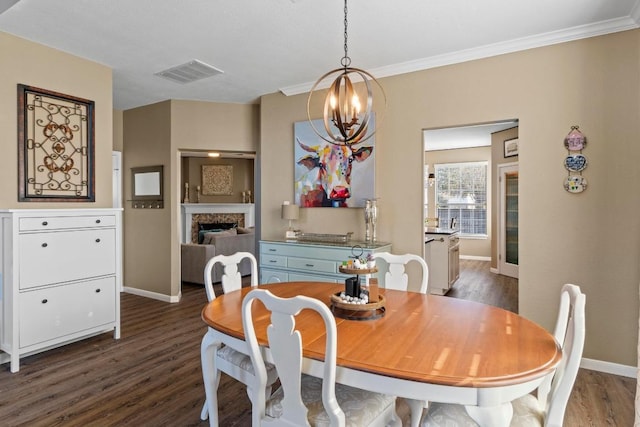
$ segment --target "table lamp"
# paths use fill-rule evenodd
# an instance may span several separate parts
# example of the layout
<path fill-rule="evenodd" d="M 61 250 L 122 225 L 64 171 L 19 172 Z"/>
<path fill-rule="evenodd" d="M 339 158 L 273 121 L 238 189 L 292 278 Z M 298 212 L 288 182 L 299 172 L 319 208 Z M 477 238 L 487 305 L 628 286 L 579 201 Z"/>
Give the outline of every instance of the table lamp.
<path fill-rule="evenodd" d="M 287 200 L 282 204 L 281 218 L 289 221 L 289 226 L 285 234 L 285 239 L 296 239 L 296 232 L 292 226 L 292 221 L 299 219 L 299 206 L 294 204 L 290 204 Z"/>

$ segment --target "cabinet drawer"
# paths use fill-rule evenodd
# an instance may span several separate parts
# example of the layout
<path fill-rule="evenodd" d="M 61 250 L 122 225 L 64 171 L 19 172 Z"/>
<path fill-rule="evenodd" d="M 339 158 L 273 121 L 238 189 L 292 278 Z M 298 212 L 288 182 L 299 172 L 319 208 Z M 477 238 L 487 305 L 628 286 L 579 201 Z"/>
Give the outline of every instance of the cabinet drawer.
<path fill-rule="evenodd" d="M 60 338 L 68 335 L 115 322 L 115 277 L 109 277 L 100 279 L 20 293 L 20 348 Z"/>
<path fill-rule="evenodd" d="M 273 255 L 263 254 L 265 255 L 261 255 L 261 264 L 267 267 L 269 266 L 274 267 L 278 267 L 287 268 L 287 257 L 283 256 Z"/>
<path fill-rule="evenodd" d="M 287 258 L 287 268 L 306 270 L 317 272 L 336 273 L 337 271 L 336 263 L 334 262 L 315 259 L 297 258 Z"/>
<path fill-rule="evenodd" d="M 92 229 L 46 233 L 35 233 L 23 234 L 19 235 L 20 283 L 20 289 L 26 289 L 44 285 L 107 275 L 115 274 L 116 263 L 115 256 L 115 242 L 116 234 L 114 229 Z"/>
<path fill-rule="evenodd" d="M 115 215 L 89 215 L 87 216 L 76 216 L 70 217 L 66 216 L 36 217 L 32 217 L 20 218 L 19 223 L 19 231 L 41 231 L 67 229 L 97 227 L 113 227 L 117 224 Z"/>
<path fill-rule="evenodd" d="M 281 245 L 277 244 L 265 243 L 260 243 L 260 254 L 281 255 L 287 255 L 290 250 L 288 247 Z"/>
<path fill-rule="evenodd" d="M 273 283 L 278 283 L 285 282 L 289 281 L 289 274 L 285 271 L 273 270 L 265 269 L 261 269 L 260 274 L 260 284 Z"/>
<path fill-rule="evenodd" d="M 289 273 L 289 281 L 293 282 L 296 281 L 312 281 L 323 282 L 336 283 L 340 282 L 334 277 L 328 276 L 315 275 L 307 274 L 293 273 Z"/>

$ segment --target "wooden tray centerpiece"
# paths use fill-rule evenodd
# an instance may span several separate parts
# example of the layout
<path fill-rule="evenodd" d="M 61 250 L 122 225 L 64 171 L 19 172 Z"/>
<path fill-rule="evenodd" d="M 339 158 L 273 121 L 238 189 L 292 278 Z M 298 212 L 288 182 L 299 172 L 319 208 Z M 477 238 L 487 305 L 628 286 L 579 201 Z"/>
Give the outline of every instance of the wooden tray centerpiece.
<path fill-rule="evenodd" d="M 350 320 L 375 320 L 385 315 L 385 297 L 377 292 L 377 283 L 372 285 L 376 287 L 375 296 L 371 295 L 377 300 L 364 303 L 360 302 L 356 303 L 343 299 L 344 292 L 337 293 L 331 295 L 331 309 L 335 316 Z M 338 270 L 342 273 L 356 276 L 373 274 L 378 271 L 376 267 L 370 268 L 355 268 L 340 266 Z M 370 285 L 364 285 L 370 295 Z"/>
<path fill-rule="evenodd" d="M 352 268 L 343 266 L 339 266 L 339 272 L 342 273 L 352 275 L 360 275 L 373 274 L 378 272 L 378 271 L 377 267 L 369 268 Z"/>

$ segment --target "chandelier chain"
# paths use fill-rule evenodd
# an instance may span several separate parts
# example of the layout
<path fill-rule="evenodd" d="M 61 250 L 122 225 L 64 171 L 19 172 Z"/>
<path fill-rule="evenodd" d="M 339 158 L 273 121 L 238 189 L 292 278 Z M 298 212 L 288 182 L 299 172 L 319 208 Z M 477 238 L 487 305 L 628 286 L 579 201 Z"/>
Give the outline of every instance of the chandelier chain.
<path fill-rule="evenodd" d="M 347 43 L 348 39 L 348 34 L 347 30 L 348 26 L 348 21 L 347 17 L 348 11 L 347 4 L 347 0 L 345 0 L 344 7 L 344 56 L 341 61 L 341 65 L 345 68 L 350 67 L 351 60 L 348 54 L 348 47 Z"/>

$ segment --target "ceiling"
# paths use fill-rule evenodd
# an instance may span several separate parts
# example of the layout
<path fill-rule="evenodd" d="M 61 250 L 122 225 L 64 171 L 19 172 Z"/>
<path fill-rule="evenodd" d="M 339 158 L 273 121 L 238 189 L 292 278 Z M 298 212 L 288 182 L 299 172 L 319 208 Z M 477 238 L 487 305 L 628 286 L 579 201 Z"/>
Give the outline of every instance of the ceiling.
<path fill-rule="evenodd" d="M 455 127 L 423 130 L 423 140 L 425 151 L 435 151 L 449 149 L 489 146 L 491 145 L 491 134 L 497 132 L 516 127 L 520 124 L 517 119 L 497 122 Z"/>
<path fill-rule="evenodd" d="M 169 99 L 198 100 L 227 103 L 256 103 L 261 95 L 281 91 L 287 95 L 308 92 L 315 80 L 327 71 L 339 67 L 343 53 L 343 2 L 338 0 L 47 0 L 0 0 L 0 30 L 103 64 L 113 69 L 114 109 L 124 110 Z M 640 27 L 640 0 L 544 0 L 521 2 L 510 0 L 403 0 L 351 0 L 348 5 L 348 45 L 352 66 L 365 69 L 377 78 Z M 153 74 L 197 59 L 224 72 L 186 85 L 175 83 Z"/>

